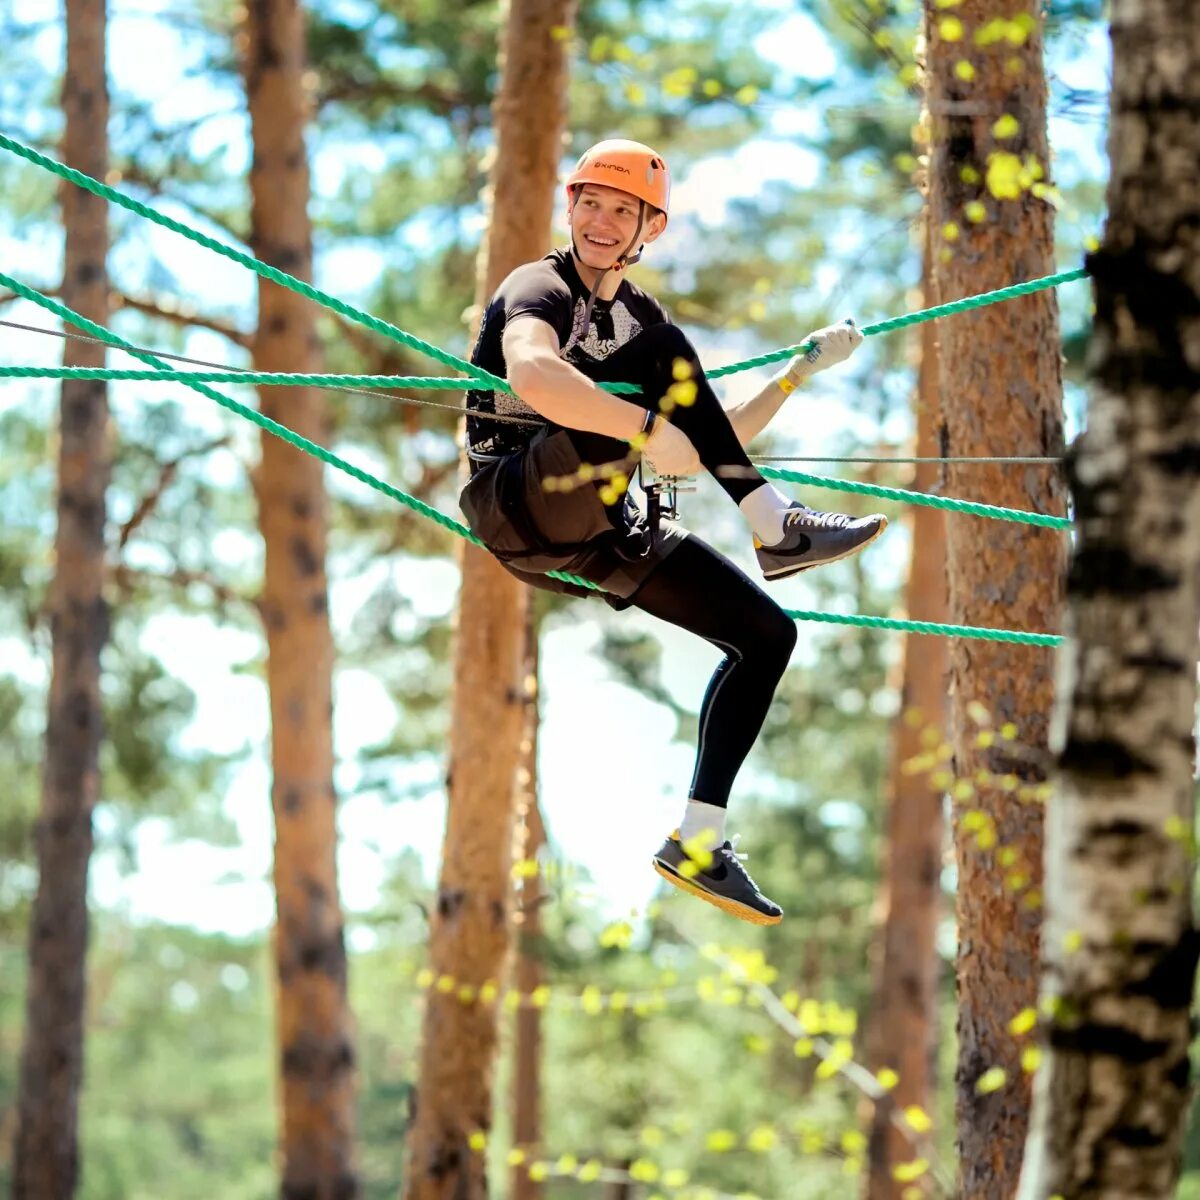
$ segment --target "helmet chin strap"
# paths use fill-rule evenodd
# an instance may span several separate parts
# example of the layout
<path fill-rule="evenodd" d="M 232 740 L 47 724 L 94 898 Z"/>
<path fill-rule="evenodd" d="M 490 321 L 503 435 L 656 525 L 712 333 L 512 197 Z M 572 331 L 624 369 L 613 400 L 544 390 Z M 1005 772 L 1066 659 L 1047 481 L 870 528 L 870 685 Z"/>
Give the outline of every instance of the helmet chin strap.
<path fill-rule="evenodd" d="M 639 198 L 639 212 L 637 225 L 633 236 L 623 252 L 619 255 L 613 265 L 623 271 L 627 266 L 637 263 L 641 258 L 641 248 L 631 255 L 630 253 L 638 244 L 644 222 L 645 202 Z M 610 266 L 603 269 L 599 274 L 591 290 L 585 308 L 581 338 L 586 336 L 590 324 L 591 314 L 601 286 L 606 275 L 614 267 Z M 572 249 L 577 259 L 581 260 L 573 226 L 572 229 Z"/>

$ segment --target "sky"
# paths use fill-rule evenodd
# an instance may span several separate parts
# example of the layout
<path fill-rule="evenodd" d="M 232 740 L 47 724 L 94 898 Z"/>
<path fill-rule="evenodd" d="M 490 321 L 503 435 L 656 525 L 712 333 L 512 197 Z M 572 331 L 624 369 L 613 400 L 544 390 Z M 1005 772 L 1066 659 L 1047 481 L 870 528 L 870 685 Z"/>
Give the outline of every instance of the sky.
<path fill-rule="evenodd" d="M 655 632 L 662 645 L 662 680 L 674 698 L 695 711 L 720 654 L 709 645 L 633 611 L 616 615 L 593 603 L 547 632 L 542 643 L 543 719 L 539 768 L 546 825 L 559 854 L 591 875 L 598 908 L 611 916 L 640 912 L 658 888 L 649 857 L 680 817 L 692 771 L 692 747 L 671 741 L 675 721 L 667 710 L 617 683 L 594 652 L 604 620 Z M 270 925 L 272 913 L 267 705 L 262 684 L 233 670 L 261 649 L 258 637 L 222 628 L 199 616 L 161 616 L 150 623 L 145 644 L 197 695 L 197 711 L 180 747 L 232 751 L 249 743 L 253 753 L 231 774 L 226 806 L 240 833 L 235 850 L 172 840 L 163 822 L 147 820 L 138 832 L 139 870 L 124 876 L 112 857 L 96 856 L 90 878 L 94 901 L 139 919 L 172 921 L 236 935 L 253 935 Z M 335 739 L 341 807 L 340 877 L 352 945 L 369 946 L 371 934 L 351 919 L 374 905 L 388 862 L 406 846 L 418 849 L 428 881 L 435 879 L 446 808 L 441 766 L 425 767 L 420 798 L 388 806 L 372 795 L 351 795 L 357 782 L 356 751 L 386 736 L 398 715 L 384 687 L 368 670 L 339 669 L 335 682 Z M 152 102 L 164 126 L 214 103 L 202 80 L 184 78 L 189 49 L 152 17 L 152 5 L 114 0 L 110 10 L 110 72 L 119 89 Z M 812 129 L 813 113 L 783 109 L 776 114 L 774 133 L 722 159 L 702 163 L 675 184 L 673 214 L 694 213 L 717 223 L 729 202 L 773 177 L 804 181 L 816 171 L 816 158 L 786 139 Z M 879 434 L 831 372 L 790 402 L 774 425 L 781 454 L 819 454 L 849 434 L 871 439 Z M 168 263 L 175 279 L 202 281 L 188 300 L 202 308 L 207 298 L 254 295 L 250 273 L 164 230 L 151 229 L 140 252 Z M 819 79 L 834 71 L 834 57 L 820 30 L 805 14 L 793 12 L 756 47 L 765 57 Z M 399 557 L 374 569 L 394 573 L 423 615 L 451 619 L 458 585 L 453 564 Z M 35 285 L 56 277 L 59 247 L 0 235 L 2 269 Z M 359 246 L 319 248 L 318 284 L 347 297 L 377 263 Z M 703 530 L 754 574 L 753 554 L 735 511 L 704 503 L 716 527 Z M 0 340 L 0 362 L 55 364 L 62 349 L 56 340 L 6 334 Z M 906 565 L 907 534 L 898 522 L 866 556 L 872 570 L 898 581 Z M 1051 125 L 1052 143 L 1069 147 L 1084 170 L 1104 171 L 1102 148 L 1093 132 Z M 335 633 L 345 628 L 372 580 L 361 576 L 336 582 L 330 594 Z M 1064 81 L 1094 88 L 1108 50 L 1105 42 L 1065 69 Z M 0 389 L 0 407 L 33 397 L 52 420 L 58 391 L 47 384 Z M 184 393 L 198 429 L 226 432 L 235 418 L 200 398 Z M 772 594 L 786 607 L 815 607 L 803 578 L 775 585 Z M 0 652 L 30 679 L 44 679 L 45 664 L 11 641 Z M 197 332 L 183 352 L 217 360 L 226 352 L 215 336 Z M 724 394 L 733 398 L 762 386 L 761 370 L 730 377 Z M 746 345 L 713 345 L 706 364 L 711 369 L 745 356 Z M 13 319 L 50 327 L 53 319 L 32 305 L 10 308 Z M 17 15 L 29 21 L 47 15 L 47 0 L 16 0 Z M 240 117 L 210 125 L 208 136 L 244 138 Z M 50 63 L 62 53 L 58 31 L 50 31 L 35 48 Z M 753 856 L 754 832 L 739 824 L 736 788 L 729 822 Z M 314 171 L 315 179 L 334 179 L 339 167 L 336 149 Z M 257 433 L 247 424 L 237 433 L 250 453 Z M 815 627 L 802 625 L 798 655 L 805 654 Z M 133 394 L 116 384 L 111 393 L 117 409 Z M 808 494 L 809 503 L 833 508 L 829 493 Z M 823 291 L 838 281 L 818 271 L 817 284 Z M 371 470 L 369 454 L 346 455 Z M 352 481 L 331 479 L 331 487 L 358 487 Z M 773 2 L 762 7 L 781 13 L 791 7 Z M 658 245 L 669 256 L 669 234 Z M 598 764 L 581 774 L 578 762 Z M 746 771 L 743 794 L 753 785 Z"/>

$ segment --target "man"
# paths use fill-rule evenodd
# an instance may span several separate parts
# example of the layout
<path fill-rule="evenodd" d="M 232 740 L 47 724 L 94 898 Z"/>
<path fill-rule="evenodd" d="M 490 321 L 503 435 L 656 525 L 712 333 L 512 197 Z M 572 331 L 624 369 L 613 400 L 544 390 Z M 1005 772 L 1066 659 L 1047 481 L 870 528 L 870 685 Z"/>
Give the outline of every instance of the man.
<path fill-rule="evenodd" d="M 638 142 L 609 139 L 587 150 L 566 182 L 571 245 L 512 271 L 487 306 L 471 362 L 507 379 L 516 395 L 476 389 L 468 394 L 467 442 L 472 474 L 461 501 L 472 529 L 511 573 L 537 587 L 593 595 L 543 574 L 557 569 L 597 583 L 613 608 L 635 607 L 697 634 L 725 652 L 701 705 L 696 766 L 682 823 L 653 858 L 655 869 L 671 883 L 749 922 L 776 925 L 783 911 L 759 890 L 725 836 L 725 812 L 734 777 L 757 736 L 797 638 L 793 620 L 734 564 L 676 523 L 650 520 L 626 490 L 624 471 L 640 452 L 661 477 L 679 477 L 707 469 L 742 512 L 753 534 L 756 557 L 766 579 L 775 580 L 853 554 L 875 539 L 887 525 L 882 514 L 859 519 L 811 509 L 782 495 L 755 470 L 743 448 L 769 421 L 803 378 L 847 358 L 863 338 L 850 320 L 808 335 L 815 348 L 791 361 L 758 395 L 726 411 L 710 387 L 692 345 L 655 299 L 627 280 L 625 271 L 668 226 L 670 179 L 663 157 Z M 639 384 L 641 394 L 611 395 L 595 385 L 603 380 Z"/>

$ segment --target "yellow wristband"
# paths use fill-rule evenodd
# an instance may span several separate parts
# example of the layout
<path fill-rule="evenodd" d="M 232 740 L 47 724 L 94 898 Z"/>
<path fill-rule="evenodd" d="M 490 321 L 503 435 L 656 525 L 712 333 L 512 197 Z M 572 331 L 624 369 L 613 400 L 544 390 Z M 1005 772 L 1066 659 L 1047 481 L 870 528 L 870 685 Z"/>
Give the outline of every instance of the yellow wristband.
<path fill-rule="evenodd" d="M 778 385 L 785 395 L 791 394 L 796 388 L 796 384 L 792 382 L 787 375 L 782 375 L 778 381 Z"/>

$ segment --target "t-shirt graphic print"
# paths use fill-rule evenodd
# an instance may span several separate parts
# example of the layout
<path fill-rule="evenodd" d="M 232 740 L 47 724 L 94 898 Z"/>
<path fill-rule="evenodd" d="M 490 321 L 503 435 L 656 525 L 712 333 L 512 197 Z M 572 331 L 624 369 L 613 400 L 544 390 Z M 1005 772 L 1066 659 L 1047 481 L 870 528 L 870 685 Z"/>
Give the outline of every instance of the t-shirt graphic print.
<path fill-rule="evenodd" d="M 578 275 L 569 249 L 557 250 L 538 261 L 520 266 L 504 280 L 487 306 L 470 362 L 494 374 L 507 378 L 501 342 L 509 321 L 530 315 L 552 326 L 558 337 L 561 357 L 588 375 L 588 364 L 601 362 L 648 327 L 670 320 L 657 300 L 625 279 L 611 302 L 596 300 L 586 331 L 583 324 L 589 292 Z M 514 394 L 479 389 L 467 393 L 467 445 L 470 453 L 478 462 L 523 448 L 546 420 Z M 496 413 L 524 418 L 525 423 L 481 419 L 473 415 Z"/>

